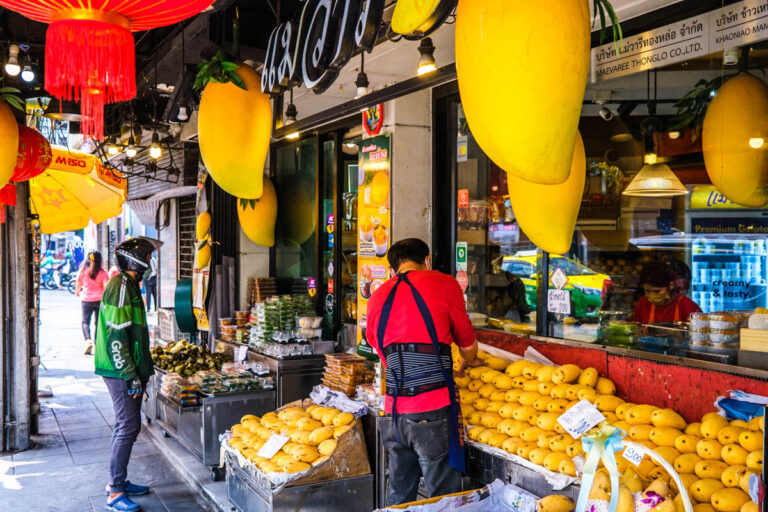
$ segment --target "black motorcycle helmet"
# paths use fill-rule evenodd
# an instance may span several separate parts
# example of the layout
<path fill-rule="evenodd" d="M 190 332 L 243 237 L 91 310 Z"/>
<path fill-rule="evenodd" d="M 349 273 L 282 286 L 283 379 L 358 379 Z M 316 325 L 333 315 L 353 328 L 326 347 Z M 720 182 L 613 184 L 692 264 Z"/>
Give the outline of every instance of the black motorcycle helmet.
<path fill-rule="evenodd" d="M 135 271 L 140 278 L 149 267 L 149 261 L 151 253 L 160 247 L 163 243 L 156 240 L 144 237 L 138 237 L 121 242 L 115 249 L 116 264 L 119 271 L 123 272 L 128 271 Z"/>

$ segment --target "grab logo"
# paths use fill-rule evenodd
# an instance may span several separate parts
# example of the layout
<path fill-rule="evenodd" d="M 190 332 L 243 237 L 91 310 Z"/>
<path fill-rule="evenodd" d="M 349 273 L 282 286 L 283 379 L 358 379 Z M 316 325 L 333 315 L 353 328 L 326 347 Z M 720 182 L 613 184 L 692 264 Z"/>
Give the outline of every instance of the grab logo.
<path fill-rule="evenodd" d="M 119 340 L 115 340 L 111 343 L 111 347 L 113 351 L 112 357 L 115 368 L 119 370 L 125 366 L 125 361 L 120 355 L 120 351 L 122 348 L 122 344 Z"/>

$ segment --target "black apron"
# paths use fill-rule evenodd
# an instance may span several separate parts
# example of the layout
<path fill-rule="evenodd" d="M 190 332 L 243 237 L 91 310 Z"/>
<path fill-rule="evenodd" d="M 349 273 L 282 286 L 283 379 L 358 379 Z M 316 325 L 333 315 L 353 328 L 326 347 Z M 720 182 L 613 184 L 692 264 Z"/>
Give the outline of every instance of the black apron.
<path fill-rule="evenodd" d="M 450 400 L 449 435 L 450 435 L 448 461 L 450 466 L 463 474 L 467 473 L 463 437 L 463 429 L 452 370 L 451 362 L 446 365 L 441 357 L 442 352 L 433 318 L 424 299 L 409 280 L 406 273 L 396 275 L 397 281 L 388 296 L 383 306 L 377 332 L 377 339 L 381 353 L 386 355 L 388 373 L 392 374 L 395 381 L 393 386 L 387 386 L 387 393 L 393 397 L 392 414 L 397 439 L 400 443 L 398 424 L 397 399 L 403 390 L 410 389 L 409 397 L 420 393 L 420 389 L 429 390 L 447 388 Z M 429 335 L 434 353 L 434 359 L 426 362 L 418 358 L 411 360 L 419 362 L 418 370 L 408 369 L 405 363 L 410 354 L 415 354 L 415 351 L 385 350 L 384 339 L 397 289 L 402 282 L 406 283 L 410 288 Z M 393 347 L 397 348 L 398 344 L 391 344 L 387 348 Z M 437 380 L 443 383 L 435 386 Z"/>

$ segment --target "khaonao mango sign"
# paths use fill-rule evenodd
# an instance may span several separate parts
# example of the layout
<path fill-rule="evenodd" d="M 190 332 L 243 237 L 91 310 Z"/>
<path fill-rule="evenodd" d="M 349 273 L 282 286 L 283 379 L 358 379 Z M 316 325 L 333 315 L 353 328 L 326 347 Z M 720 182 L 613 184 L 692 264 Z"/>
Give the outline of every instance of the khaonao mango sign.
<path fill-rule="evenodd" d="M 385 0 L 306 0 L 299 21 L 288 21 L 277 26 L 270 35 L 261 81 L 261 90 L 265 93 L 276 94 L 302 83 L 317 94 L 324 92 L 336 79 L 341 70 L 355 53 L 372 50 L 380 33 Z M 456 0 L 433 0 L 426 2 L 415 0 L 398 0 L 395 10 L 399 17 L 393 17 L 392 28 L 396 27 L 396 19 L 404 19 L 403 27 L 416 27 L 416 33 L 403 33 L 406 38 L 412 37 L 420 38 L 435 30 L 445 19 L 456 4 Z"/>

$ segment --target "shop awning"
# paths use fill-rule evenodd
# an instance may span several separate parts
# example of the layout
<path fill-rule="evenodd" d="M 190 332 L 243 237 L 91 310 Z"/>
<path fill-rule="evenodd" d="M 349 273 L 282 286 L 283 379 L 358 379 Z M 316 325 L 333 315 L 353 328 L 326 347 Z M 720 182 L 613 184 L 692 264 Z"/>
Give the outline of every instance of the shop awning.
<path fill-rule="evenodd" d="M 42 233 L 47 234 L 81 229 L 87 226 L 90 220 L 97 224 L 120 214 L 126 198 L 127 188 L 127 181 L 104 167 L 95 156 L 70 150 L 66 147 L 52 146 L 53 159 L 50 167 L 42 174 L 30 180 L 30 196 L 32 213 L 39 215 L 40 229 Z"/>
<path fill-rule="evenodd" d="M 153 195 L 145 199 L 137 200 L 129 200 L 127 203 L 141 223 L 146 226 L 154 226 L 156 213 L 161 202 L 168 199 L 188 196 L 197 194 L 197 186 L 183 186 L 181 187 L 173 188 Z"/>

